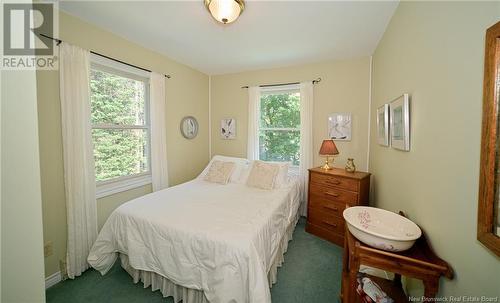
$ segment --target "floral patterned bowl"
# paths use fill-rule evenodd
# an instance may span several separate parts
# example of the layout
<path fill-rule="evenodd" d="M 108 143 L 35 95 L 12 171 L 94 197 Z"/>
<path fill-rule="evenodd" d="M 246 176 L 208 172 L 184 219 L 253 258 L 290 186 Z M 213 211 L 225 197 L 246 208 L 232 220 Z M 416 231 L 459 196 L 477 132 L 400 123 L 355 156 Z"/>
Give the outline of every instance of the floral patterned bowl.
<path fill-rule="evenodd" d="M 408 219 L 402 216 L 389 211 L 372 207 L 356 206 L 345 209 L 343 214 L 349 230 L 351 234 L 364 243 L 373 247 L 388 251 L 397 252 L 406 250 L 412 247 L 415 242 L 421 235 L 421 229 L 414 223 Z"/>

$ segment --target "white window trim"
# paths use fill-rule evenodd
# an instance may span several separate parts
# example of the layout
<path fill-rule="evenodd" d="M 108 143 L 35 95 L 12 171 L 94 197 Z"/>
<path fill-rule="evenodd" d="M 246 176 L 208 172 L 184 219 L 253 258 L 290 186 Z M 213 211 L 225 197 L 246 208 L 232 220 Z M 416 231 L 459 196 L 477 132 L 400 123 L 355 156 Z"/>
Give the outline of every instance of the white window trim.
<path fill-rule="evenodd" d="M 98 182 L 96 186 L 96 197 L 97 199 L 136 188 L 144 186 L 152 183 L 152 178 L 151 173 L 142 173 L 144 174 L 139 174 L 117 178 L 108 181 Z"/>
<path fill-rule="evenodd" d="M 261 94 L 271 94 L 290 93 L 299 92 L 300 94 L 300 84 L 291 84 L 289 85 L 267 86 L 261 88 Z"/>
<path fill-rule="evenodd" d="M 267 127 L 265 128 L 259 128 L 259 131 L 283 131 L 287 132 L 294 131 L 300 131 L 300 127 L 298 128 L 283 128 L 277 127 L 275 128 L 271 127 Z"/>
<path fill-rule="evenodd" d="M 92 65 L 96 65 L 103 66 L 112 70 L 113 71 L 120 71 L 126 74 L 130 77 L 138 80 L 145 79 L 149 79 L 151 73 L 116 61 L 108 59 L 102 56 L 95 54 L 91 53 L 90 60 Z"/>
<path fill-rule="evenodd" d="M 148 132 L 148 143 L 147 147 L 148 159 L 148 170 L 142 173 L 114 178 L 109 180 L 101 181 L 96 181 L 96 199 L 102 198 L 108 196 L 147 185 L 152 183 L 151 162 L 150 143 L 151 145 L 150 111 L 150 98 L 149 85 L 150 73 L 97 55 L 91 54 L 91 68 L 108 72 L 125 77 L 141 81 L 145 83 L 146 87 L 145 95 L 147 99 L 145 105 L 146 125 L 123 125 L 119 126 L 110 124 L 104 124 L 92 125 L 92 129 L 146 129 Z"/>

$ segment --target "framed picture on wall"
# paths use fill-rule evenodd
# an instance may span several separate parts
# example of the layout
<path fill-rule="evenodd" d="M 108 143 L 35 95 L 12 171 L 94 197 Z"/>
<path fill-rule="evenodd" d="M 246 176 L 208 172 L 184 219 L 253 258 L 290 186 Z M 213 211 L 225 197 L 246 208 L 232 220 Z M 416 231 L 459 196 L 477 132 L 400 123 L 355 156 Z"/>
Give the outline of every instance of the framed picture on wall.
<path fill-rule="evenodd" d="M 390 129 L 391 145 L 393 148 L 405 151 L 410 151 L 410 123 L 409 94 L 403 94 L 403 95 L 394 100 L 390 104 Z"/>
<path fill-rule="evenodd" d="M 377 140 L 379 144 L 380 145 L 385 146 L 389 146 L 389 104 L 384 104 L 384 105 L 378 108 L 377 111 Z"/>
<path fill-rule="evenodd" d="M 236 120 L 233 118 L 225 118 L 221 120 L 221 138 L 224 139 L 235 139 L 236 137 Z"/>
<path fill-rule="evenodd" d="M 332 113 L 328 118 L 328 137 L 332 139 L 332 140 L 349 141 L 351 140 L 351 126 L 352 128 L 351 113 Z"/>

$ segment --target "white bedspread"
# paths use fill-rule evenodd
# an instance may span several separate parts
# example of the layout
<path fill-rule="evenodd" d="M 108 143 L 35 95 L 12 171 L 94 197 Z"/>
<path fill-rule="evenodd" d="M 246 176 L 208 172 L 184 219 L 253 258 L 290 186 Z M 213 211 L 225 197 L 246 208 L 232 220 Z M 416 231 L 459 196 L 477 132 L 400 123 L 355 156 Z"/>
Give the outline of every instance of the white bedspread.
<path fill-rule="evenodd" d="M 112 213 L 103 227 L 87 259 L 92 266 L 103 274 L 111 268 L 119 252 L 128 255 L 130 264 L 133 268 L 157 273 L 184 287 L 203 290 L 209 302 L 271 302 L 267 273 L 277 252 L 278 245 L 299 207 L 299 191 L 297 182 L 291 182 L 289 187 L 269 191 L 252 188 L 242 184 L 219 185 L 196 179 L 189 182 L 144 196 L 123 204 Z"/>

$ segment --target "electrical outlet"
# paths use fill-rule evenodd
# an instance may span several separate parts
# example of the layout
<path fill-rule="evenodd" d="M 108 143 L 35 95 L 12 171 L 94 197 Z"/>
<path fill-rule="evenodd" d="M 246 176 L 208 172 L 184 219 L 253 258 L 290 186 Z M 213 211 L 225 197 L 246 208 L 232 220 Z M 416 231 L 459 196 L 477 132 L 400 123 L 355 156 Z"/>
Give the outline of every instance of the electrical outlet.
<path fill-rule="evenodd" d="M 52 255 L 53 255 L 53 245 L 51 241 L 49 241 L 45 243 L 44 248 L 44 257 L 48 257 Z"/>

